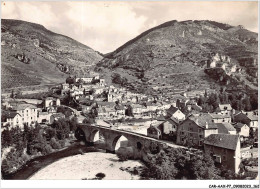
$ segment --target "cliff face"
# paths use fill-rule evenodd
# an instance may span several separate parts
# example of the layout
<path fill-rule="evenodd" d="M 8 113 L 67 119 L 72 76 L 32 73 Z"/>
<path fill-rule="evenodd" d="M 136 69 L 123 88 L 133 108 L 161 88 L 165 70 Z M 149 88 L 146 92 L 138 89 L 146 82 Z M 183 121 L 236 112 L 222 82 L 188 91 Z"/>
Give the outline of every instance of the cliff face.
<path fill-rule="evenodd" d="M 6 88 L 31 85 L 54 83 L 64 82 L 65 78 L 70 74 L 79 74 L 86 71 L 97 62 L 103 58 L 100 54 L 89 47 L 78 42 L 68 37 L 51 32 L 41 25 L 17 20 L 11 20 L 1 19 L 1 45 L 2 49 L 1 53 L 2 57 L 1 59 L 2 63 L 2 88 Z"/>
<path fill-rule="evenodd" d="M 97 64 L 96 69 L 106 74 L 109 79 L 113 73 L 120 74 L 122 78 L 126 78 L 129 82 L 126 85 L 130 88 L 138 90 L 146 90 L 156 85 L 167 89 L 160 92 L 166 92 L 171 88 L 205 88 L 214 87 L 216 81 L 203 72 L 207 66 L 207 62 L 212 60 L 217 53 L 220 56 L 218 61 L 226 61 L 231 67 L 235 65 L 242 70 L 239 74 L 244 78 L 250 77 L 248 81 L 251 85 L 257 85 L 257 79 L 252 75 L 250 75 L 247 69 L 249 65 L 257 69 L 257 64 L 253 64 L 257 61 L 257 38 L 258 34 L 247 30 L 240 26 L 236 27 L 211 21 L 186 21 L 180 22 L 174 21 L 170 21 L 145 32 L 123 45 L 113 52 L 108 54 Z M 133 81 L 136 84 L 132 85 Z"/>

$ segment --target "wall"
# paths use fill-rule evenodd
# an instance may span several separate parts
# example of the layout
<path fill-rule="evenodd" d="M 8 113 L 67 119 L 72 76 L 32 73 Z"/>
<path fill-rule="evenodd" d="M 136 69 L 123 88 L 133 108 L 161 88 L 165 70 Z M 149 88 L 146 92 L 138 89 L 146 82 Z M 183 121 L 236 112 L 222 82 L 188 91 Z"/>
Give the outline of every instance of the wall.
<path fill-rule="evenodd" d="M 237 158 L 233 158 L 237 155 L 234 150 L 226 149 L 218 147 L 205 144 L 204 143 L 204 147 L 205 153 L 212 155 L 219 155 L 221 158 L 221 165 L 223 165 L 227 167 L 227 168 L 231 170 L 239 172 L 237 170 L 238 165 L 237 167 L 237 163 L 238 164 L 240 160 L 238 162 Z M 239 154 L 238 156 L 240 156 Z"/>

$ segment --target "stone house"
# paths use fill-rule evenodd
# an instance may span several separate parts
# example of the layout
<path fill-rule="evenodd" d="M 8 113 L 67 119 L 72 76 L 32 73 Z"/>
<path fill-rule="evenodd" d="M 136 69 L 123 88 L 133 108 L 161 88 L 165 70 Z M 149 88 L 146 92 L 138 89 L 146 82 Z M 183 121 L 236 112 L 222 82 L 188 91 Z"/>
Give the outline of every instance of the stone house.
<path fill-rule="evenodd" d="M 252 114 L 254 113 L 243 112 L 245 113 L 241 112 L 235 115 L 234 116 L 234 122 L 238 122 L 246 124 L 251 128 L 249 129 L 256 130 L 258 127 L 258 119 L 257 115 Z"/>
<path fill-rule="evenodd" d="M 224 115 L 232 115 L 232 108 L 230 104 L 219 104 L 219 109 L 221 114 Z"/>
<path fill-rule="evenodd" d="M 50 123 L 50 116 L 51 118 L 52 113 L 46 112 L 39 112 L 38 115 L 38 123 Z"/>
<path fill-rule="evenodd" d="M 214 123 L 231 123 L 231 116 L 229 115 L 223 114 L 219 114 L 213 113 L 211 114 L 210 114 L 212 118 Z"/>
<path fill-rule="evenodd" d="M 191 146 L 199 148 L 203 147 L 204 138 L 210 135 L 211 134 L 216 134 L 218 133 L 218 129 L 215 123 L 212 122 L 212 117 L 208 114 L 201 114 L 197 115 L 192 115 L 188 117 L 182 122 L 181 122 L 177 128 L 177 141 L 176 139 L 177 144 L 179 144 L 187 146 Z"/>
<path fill-rule="evenodd" d="M 20 114 L 16 112 L 8 112 L 6 116 L 6 123 L 5 121 L 4 126 L 8 124 L 10 127 L 11 128 L 18 126 L 21 128 L 23 128 L 22 118 Z"/>
<path fill-rule="evenodd" d="M 155 103 L 150 102 L 146 102 L 148 103 L 145 103 L 145 105 L 148 111 L 156 111 L 158 107 Z"/>
<path fill-rule="evenodd" d="M 184 114 L 177 108 L 173 106 L 171 106 L 167 111 L 167 117 L 170 117 L 178 120 L 179 121 L 185 120 L 186 117 L 185 114 Z"/>
<path fill-rule="evenodd" d="M 141 117 L 143 112 L 146 111 L 146 107 L 142 105 L 138 104 L 132 104 L 130 105 L 132 108 L 134 118 L 135 117 Z"/>
<path fill-rule="evenodd" d="M 236 130 L 236 134 L 237 134 L 239 135 L 241 139 L 248 138 L 250 133 L 250 127 L 246 124 L 240 123 L 236 123 L 233 125 Z"/>
<path fill-rule="evenodd" d="M 20 104 L 18 105 L 14 107 L 13 106 L 13 110 L 17 113 L 21 115 L 22 123 L 24 123 L 30 125 L 31 123 L 35 123 L 38 119 L 38 110 L 36 106 L 31 104 Z"/>
<path fill-rule="evenodd" d="M 124 118 L 125 116 L 125 111 L 126 111 L 124 106 L 122 105 L 116 105 L 115 108 L 117 117 L 120 118 Z"/>
<path fill-rule="evenodd" d="M 65 118 L 65 115 L 62 113 L 54 113 L 56 114 L 52 114 L 50 117 L 50 124 L 51 124 L 55 121 L 57 121 L 62 118 Z"/>
<path fill-rule="evenodd" d="M 161 123 L 162 125 L 163 121 L 155 121 L 157 122 L 151 123 L 149 128 L 147 128 L 147 136 L 150 137 L 158 139 L 162 139 L 163 133 L 163 129 Z"/>
<path fill-rule="evenodd" d="M 240 150 L 240 142 L 239 137 L 238 135 L 222 134 L 212 134 L 205 138 L 204 143 L 204 147 L 205 153 L 211 155 L 217 164 L 225 166 L 236 173 L 240 172 L 239 171 L 239 166 L 241 161 Z"/>
<path fill-rule="evenodd" d="M 60 104 L 60 100 L 61 99 L 52 97 L 48 97 L 44 99 L 44 108 L 47 109 L 50 107 L 55 107 L 60 106 L 61 102 Z"/>
<path fill-rule="evenodd" d="M 218 133 L 231 134 L 236 134 L 236 129 L 229 123 L 227 123 L 223 122 L 225 123 L 216 123 L 216 124 L 218 128 Z"/>

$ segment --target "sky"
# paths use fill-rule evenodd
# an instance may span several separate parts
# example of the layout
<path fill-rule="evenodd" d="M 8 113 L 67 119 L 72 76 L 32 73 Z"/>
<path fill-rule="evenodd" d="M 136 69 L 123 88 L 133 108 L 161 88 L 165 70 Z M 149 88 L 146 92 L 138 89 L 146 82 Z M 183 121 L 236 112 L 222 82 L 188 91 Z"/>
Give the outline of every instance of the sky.
<path fill-rule="evenodd" d="M 17 19 L 40 24 L 44 26 L 51 31 L 68 36 L 102 53 L 112 52 L 125 43 L 143 32 L 153 27 L 168 21 L 173 20 L 183 21 L 184 20 L 211 20 L 236 26 L 241 24 L 247 29 L 258 33 L 258 2 L 240 1 L 233 1 L 219 2 L 213 1 L 209 2 L 203 1 L 163 1 L 134 1 L 130 2 L 124 1 L 87 1 L 62 1 L 57 2 L 47 1 L 38 2 L 24 1 L 15 2 L 9 1 L 1 1 L 1 18 L 10 19 Z"/>

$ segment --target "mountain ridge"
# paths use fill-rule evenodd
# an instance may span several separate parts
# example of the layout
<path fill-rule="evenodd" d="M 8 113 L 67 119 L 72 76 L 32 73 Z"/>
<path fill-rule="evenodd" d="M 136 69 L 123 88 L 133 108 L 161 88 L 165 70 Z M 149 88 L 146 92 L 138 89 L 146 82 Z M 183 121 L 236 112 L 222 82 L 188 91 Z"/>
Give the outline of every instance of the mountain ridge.
<path fill-rule="evenodd" d="M 124 81 L 129 80 L 128 84 L 130 88 L 137 89 L 130 83 L 134 83 L 147 91 L 147 85 L 152 85 L 156 83 L 158 85 L 175 85 L 174 83 L 163 81 L 156 82 L 159 80 L 165 80 L 165 78 L 157 78 L 167 75 L 172 71 L 173 75 L 177 73 L 191 73 L 196 75 L 193 77 L 201 77 L 200 81 L 206 78 L 210 80 L 210 78 L 207 74 L 203 73 L 207 62 L 217 53 L 231 57 L 231 63 L 237 66 L 243 70 L 239 74 L 243 75 L 242 80 L 246 80 L 244 77 L 254 77 L 246 73 L 249 72 L 243 62 L 248 61 L 247 66 L 258 67 L 254 63 L 257 59 L 257 41 L 258 34 L 245 29 L 242 25 L 234 26 L 213 21 L 205 20 L 200 21 L 196 20 L 194 21 L 190 20 L 178 22 L 174 20 L 162 24 L 146 31 L 122 45 L 114 51 L 106 55 L 100 62 L 96 64 L 96 70 L 100 71 L 107 75 L 111 74 L 107 78 L 112 78 L 111 83 L 113 80 L 113 73 L 121 75 Z M 257 77 L 249 78 L 254 81 L 250 87 L 257 86 Z M 209 81 L 206 88 L 215 83 L 219 85 L 218 81 Z M 188 80 L 187 85 L 192 79 L 192 75 Z M 147 83 L 147 81 L 156 81 L 152 83 Z M 236 72 L 232 75 L 239 75 Z M 251 82 L 244 81 L 249 84 Z M 184 85 L 186 83 L 180 82 Z"/>
<path fill-rule="evenodd" d="M 64 82 L 67 77 L 71 74 L 76 75 L 89 71 L 91 66 L 103 58 L 102 54 L 79 42 L 69 37 L 50 31 L 40 24 L 32 23 L 20 20 L 2 19 L 1 22 L 1 42 L 2 50 L 1 54 L 2 66 L 2 89 L 16 87 L 35 85 L 54 84 Z M 24 79 L 24 81 L 20 81 L 15 75 L 18 75 Z"/>

